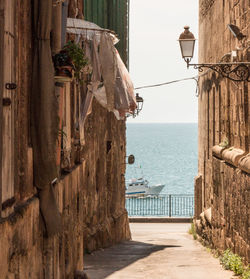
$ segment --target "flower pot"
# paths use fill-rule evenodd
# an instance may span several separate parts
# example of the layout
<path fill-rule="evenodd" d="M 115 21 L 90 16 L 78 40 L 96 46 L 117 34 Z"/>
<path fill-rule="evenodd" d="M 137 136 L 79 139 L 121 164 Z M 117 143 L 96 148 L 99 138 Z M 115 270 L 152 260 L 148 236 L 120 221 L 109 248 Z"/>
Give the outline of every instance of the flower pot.
<path fill-rule="evenodd" d="M 72 74 L 73 68 L 72 66 L 59 66 L 57 67 L 56 68 L 56 76 L 59 76 L 68 77 L 72 78 Z"/>

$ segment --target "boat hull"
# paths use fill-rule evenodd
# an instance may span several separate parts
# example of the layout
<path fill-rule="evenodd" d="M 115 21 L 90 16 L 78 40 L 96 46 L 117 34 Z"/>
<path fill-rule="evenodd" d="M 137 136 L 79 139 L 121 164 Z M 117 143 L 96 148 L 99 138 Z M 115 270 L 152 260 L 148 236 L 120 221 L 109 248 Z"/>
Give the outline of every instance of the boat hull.
<path fill-rule="evenodd" d="M 134 185 L 136 186 L 129 186 L 127 190 L 126 191 L 126 197 L 135 197 L 142 196 L 155 195 L 159 195 L 162 190 L 165 186 L 166 185 L 158 185 L 149 187 Z"/>

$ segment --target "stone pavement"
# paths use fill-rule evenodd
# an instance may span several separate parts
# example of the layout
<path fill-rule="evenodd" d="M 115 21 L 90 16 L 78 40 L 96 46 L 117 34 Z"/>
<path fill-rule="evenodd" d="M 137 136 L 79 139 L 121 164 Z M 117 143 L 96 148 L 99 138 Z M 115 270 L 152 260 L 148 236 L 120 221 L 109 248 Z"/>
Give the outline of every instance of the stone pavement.
<path fill-rule="evenodd" d="M 194 241 L 191 236 L 187 232 L 191 224 L 145 223 L 131 223 L 132 241 L 127 241 L 113 247 L 98 251 L 90 255 L 85 256 L 85 271 L 88 275 L 90 279 L 102 279 L 106 278 L 111 279 L 176 279 L 229 279 L 233 276 L 232 272 L 223 270 L 219 263 L 219 260 L 213 257 L 198 241 Z"/>

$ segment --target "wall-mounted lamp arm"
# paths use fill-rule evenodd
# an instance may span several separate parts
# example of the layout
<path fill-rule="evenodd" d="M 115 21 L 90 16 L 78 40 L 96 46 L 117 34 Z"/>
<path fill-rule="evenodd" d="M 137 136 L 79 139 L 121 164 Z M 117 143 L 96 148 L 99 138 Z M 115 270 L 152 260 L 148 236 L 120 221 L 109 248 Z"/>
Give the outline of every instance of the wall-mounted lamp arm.
<path fill-rule="evenodd" d="M 218 73 L 222 76 L 236 82 L 243 81 L 250 81 L 250 62 L 245 62 L 223 63 L 210 63 L 196 64 L 192 64 L 188 63 L 191 61 L 186 61 L 187 63 L 187 67 L 191 66 L 195 69 L 198 69 L 199 72 L 203 72 L 204 68 L 208 68 Z"/>
<path fill-rule="evenodd" d="M 245 81 L 250 81 L 250 62 L 244 62 L 222 63 L 217 63 L 189 64 L 193 56 L 195 43 L 195 38 L 193 34 L 189 31 L 189 27 L 185 25 L 184 31 L 179 37 L 179 42 L 182 55 L 183 58 L 187 64 L 187 68 L 192 65 L 194 68 L 199 70 L 199 72 L 203 72 L 203 68 L 208 68 L 218 73 L 222 76 L 236 82 Z M 229 28 L 238 39 L 245 37 L 240 31 L 238 27 L 233 25 L 229 25 Z"/>

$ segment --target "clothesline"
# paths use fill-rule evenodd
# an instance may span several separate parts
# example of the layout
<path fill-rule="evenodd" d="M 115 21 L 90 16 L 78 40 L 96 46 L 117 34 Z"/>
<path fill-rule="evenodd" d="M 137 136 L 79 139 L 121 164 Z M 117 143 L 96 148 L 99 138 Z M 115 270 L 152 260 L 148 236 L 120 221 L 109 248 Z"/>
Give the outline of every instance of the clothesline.
<path fill-rule="evenodd" d="M 92 28 L 84 27 L 76 26 L 78 27 L 74 26 L 67 26 L 67 29 L 77 29 L 84 30 L 89 31 L 87 30 L 102 32 L 107 32 L 112 34 L 116 36 L 118 36 L 115 32 L 115 31 L 107 29 L 101 28 Z"/>

